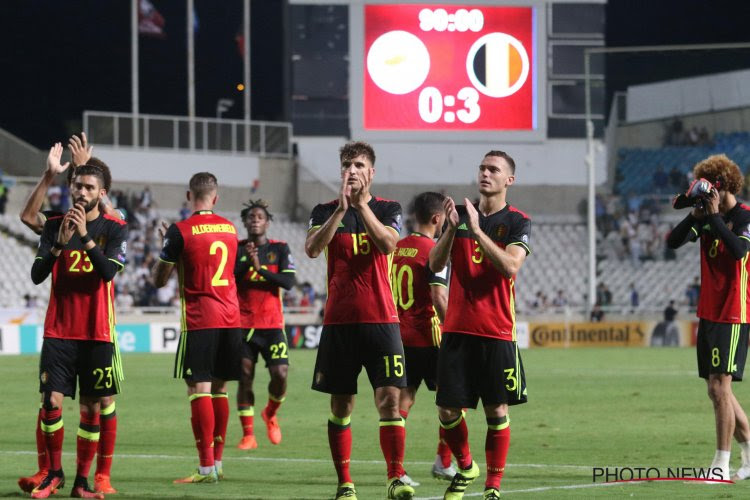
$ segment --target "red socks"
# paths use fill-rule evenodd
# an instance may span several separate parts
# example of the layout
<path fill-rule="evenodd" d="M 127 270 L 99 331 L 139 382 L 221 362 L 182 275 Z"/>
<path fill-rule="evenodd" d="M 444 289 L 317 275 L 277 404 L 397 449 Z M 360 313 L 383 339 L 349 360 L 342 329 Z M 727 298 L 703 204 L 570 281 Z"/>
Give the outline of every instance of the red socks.
<path fill-rule="evenodd" d="M 213 433 L 214 455 L 214 460 L 222 460 L 222 456 L 226 438 L 226 434 L 229 415 L 229 408 L 228 397 L 226 393 L 212 393 L 211 398 L 214 416 L 214 429 Z"/>
<path fill-rule="evenodd" d="M 36 443 L 37 449 L 38 471 L 48 471 L 50 466 L 49 461 L 44 433 L 42 430 L 42 409 L 40 407 L 36 424 Z"/>
<path fill-rule="evenodd" d="M 100 418 L 100 438 L 97 453 L 97 459 L 96 474 L 107 476 L 111 476 L 111 468 L 116 439 L 117 427 L 117 418 L 114 400 L 108 407 L 102 408 Z"/>
<path fill-rule="evenodd" d="M 509 420 L 507 416 L 496 418 L 487 418 L 487 422 L 488 426 L 486 438 L 485 449 L 487 465 L 487 476 L 485 487 L 490 488 L 500 489 L 500 484 L 504 471 L 510 440 L 510 435 Z"/>
<path fill-rule="evenodd" d="M 329 444 L 334 465 L 338 478 L 338 484 L 349 483 L 353 482 L 351 478 L 349 469 L 350 465 L 351 450 L 352 440 L 350 424 L 350 417 L 339 418 L 331 414 L 328 423 L 328 428 Z"/>
<path fill-rule="evenodd" d="M 191 422 L 196 444 L 198 451 L 200 465 L 206 467 L 210 467 L 214 465 L 214 428 L 215 420 L 212 402 L 211 394 L 203 393 L 197 393 L 190 396 L 191 414 Z"/>
<path fill-rule="evenodd" d="M 64 429 L 61 408 L 48 409 L 42 408 L 41 413 L 41 429 L 43 433 L 47 456 L 49 457 L 49 471 L 57 471 L 62 469 L 61 461 L 62 447 L 64 436 Z"/>
<path fill-rule="evenodd" d="M 97 450 L 100 436 L 100 412 L 90 413 L 84 410 L 80 410 L 80 421 L 77 436 L 77 476 L 87 478 L 89 474 L 90 468 Z"/>
<path fill-rule="evenodd" d="M 254 433 L 253 427 L 254 423 L 254 410 L 253 406 L 247 405 L 238 405 L 238 412 L 243 432 L 243 436 L 253 435 Z"/>
<path fill-rule="evenodd" d="M 380 443 L 387 467 L 387 475 L 388 479 L 399 478 L 404 475 L 403 463 L 405 444 L 405 427 L 403 417 L 399 417 L 394 419 L 380 419 Z"/>
<path fill-rule="evenodd" d="M 283 395 L 279 398 L 275 398 L 275 397 L 269 394 L 268 402 L 265 408 L 265 413 L 268 418 L 275 416 L 278 410 L 282 403 L 285 399 L 285 395 Z"/>
<path fill-rule="evenodd" d="M 445 430 L 441 425 L 439 428 L 439 441 L 437 450 L 437 454 L 441 460 L 442 467 L 446 468 L 450 467 L 451 463 L 451 452 L 450 448 L 445 440 Z"/>
<path fill-rule="evenodd" d="M 472 458 L 468 441 L 468 430 L 463 413 L 457 419 L 447 422 L 440 422 L 441 427 L 444 429 L 444 438 L 449 447 L 456 459 L 459 467 L 463 469 L 469 468 L 472 463 Z"/>

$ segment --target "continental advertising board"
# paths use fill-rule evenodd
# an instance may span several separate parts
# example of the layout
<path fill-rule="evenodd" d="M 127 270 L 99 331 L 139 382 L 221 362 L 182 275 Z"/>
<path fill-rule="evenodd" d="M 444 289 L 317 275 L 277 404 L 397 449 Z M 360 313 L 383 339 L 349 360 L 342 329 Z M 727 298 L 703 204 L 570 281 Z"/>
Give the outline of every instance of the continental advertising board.
<path fill-rule="evenodd" d="M 634 347 L 651 346 L 655 347 L 668 346 L 687 346 L 694 345 L 693 336 L 695 321 L 625 321 L 621 322 L 573 322 L 567 323 L 545 322 L 529 322 L 529 348 L 551 347 L 555 348 L 584 347 Z"/>

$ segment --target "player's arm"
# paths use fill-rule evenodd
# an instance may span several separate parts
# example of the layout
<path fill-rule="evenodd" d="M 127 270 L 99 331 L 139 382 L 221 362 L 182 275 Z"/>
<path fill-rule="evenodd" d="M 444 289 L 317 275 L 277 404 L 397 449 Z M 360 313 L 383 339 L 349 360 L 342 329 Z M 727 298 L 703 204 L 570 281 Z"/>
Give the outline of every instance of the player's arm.
<path fill-rule="evenodd" d="M 450 197 L 446 197 L 443 205 L 446 215 L 446 226 L 436 244 L 431 250 L 429 256 L 429 267 L 432 272 L 439 272 L 447 267 L 449 261 L 452 247 L 458 227 L 459 218 L 454 201 Z"/>
<path fill-rule="evenodd" d="M 441 323 L 443 323 L 445 318 L 448 302 L 448 288 L 443 285 L 430 285 L 430 296 L 435 310 Z"/>
<path fill-rule="evenodd" d="M 675 226 L 669 234 L 666 241 L 668 247 L 672 249 L 676 249 L 690 241 L 695 241 L 699 235 L 696 225 L 698 224 L 699 220 L 692 211 L 681 221 Z"/>
<path fill-rule="evenodd" d="M 105 282 L 111 281 L 119 270 L 124 267 L 124 248 L 123 251 L 123 259 L 122 263 L 112 260 L 102 252 L 100 248 L 87 233 L 86 220 L 86 214 L 82 203 L 76 203 L 70 210 L 66 216 L 74 226 L 76 234 L 80 237 L 81 241 L 94 270 L 100 275 Z M 122 235 L 114 235 L 112 241 L 108 243 L 108 247 L 115 244 L 120 246 L 123 240 Z M 127 235 L 125 231 L 125 239 Z"/>
<path fill-rule="evenodd" d="M 479 246 L 494 267 L 506 278 L 511 278 L 517 274 L 526 258 L 528 251 L 528 247 L 523 243 L 519 241 L 518 244 L 511 243 L 507 245 L 505 249 L 500 248 L 487 234 L 483 232 L 479 226 L 479 219 L 477 209 L 465 198 L 469 227 Z M 524 225 L 528 226 L 528 222 L 524 222 Z M 510 238 L 513 239 L 513 233 Z"/>
<path fill-rule="evenodd" d="M 262 276 L 269 282 L 286 290 L 290 290 L 296 283 L 296 269 L 288 245 L 283 245 L 280 249 L 278 273 L 274 273 L 266 269 L 260 267 L 258 273 Z"/>
<path fill-rule="evenodd" d="M 176 225 L 173 224 L 167 228 L 166 223 L 162 222 L 162 227 L 158 230 L 163 239 L 162 248 L 159 258 L 152 268 L 151 277 L 156 288 L 160 288 L 165 286 L 184 246 L 184 241 L 180 232 Z"/>
<path fill-rule="evenodd" d="M 399 230 L 391 225 L 387 225 L 381 222 L 374 213 L 365 201 L 354 206 L 358 212 L 362 220 L 369 238 L 380 251 L 385 254 L 390 254 L 395 250 L 399 239 Z M 400 213 L 400 205 L 393 203 L 394 207 L 398 206 L 398 214 L 394 215 L 389 213 L 387 217 L 389 221 L 396 223 L 397 217 Z M 396 209 L 392 207 L 391 211 Z"/>
<path fill-rule="evenodd" d="M 744 258 L 748 250 L 748 243 L 750 243 L 750 231 L 747 220 L 737 224 L 735 230 L 741 233 L 736 235 L 725 223 L 719 211 L 719 205 L 720 197 L 717 189 L 713 188 L 708 198 L 704 203 L 706 214 L 706 219 L 714 233 L 716 233 L 736 260 L 740 260 Z"/>
<path fill-rule="evenodd" d="M 55 263 L 61 252 L 65 244 L 72 237 L 73 231 L 67 223 L 63 223 L 57 231 L 52 223 L 46 222 L 43 228 L 38 250 L 31 271 L 32 282 L 37 285 L 43 282 L 51 273 Z M 63 229 L 65 229 L 65 235 L 63 235 Z"/>
<path fill-rule="evenodd" d="M 20 214 L 21 221 L 28 227 L 37 234 L 41 234 L 45 222 L 45 218 L 41 211 L 48 189 L 54 182 L 56 176 L 64 171 L 70 166 L 70 162 L 61 165 L 61 158 L 63 150 L 61 143 L 57 143 L 50 148 L 47 160 L 47 166 L 44 172 L 29 196 Z"/>
<path fill-rule="evenodd" d="M 305 252 L 311 258 L 316 258 L 331 242 L 346 212 L 348 205 L 345 198 L 340 197 L 339 202 L 332 214 L 323 220 L 325 207 L 321 205 L 316 206 L 311 216 L 310 225 L 305 243 Z"/>

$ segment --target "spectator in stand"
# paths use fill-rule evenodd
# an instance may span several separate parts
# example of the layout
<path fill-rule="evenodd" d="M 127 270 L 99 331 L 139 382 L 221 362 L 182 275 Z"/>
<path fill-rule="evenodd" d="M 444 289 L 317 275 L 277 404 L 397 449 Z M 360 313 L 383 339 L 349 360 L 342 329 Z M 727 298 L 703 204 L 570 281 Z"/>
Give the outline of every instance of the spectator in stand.
<path fill-rule="evenodd" d="M 558 309 L 558 311 L 568 305 L 568 301 L 563 290 L 558 288 L 557 294 L 554 298 L 552 302 L 553 306 Z"/>
<path fill-rule="evenodd" d="M 700 292 L 700 280 L 698 276 L 696 276 L 691 284 L 687 288 L 685 293 L 687 298 L 689 307 L 693 310 L 697 305 L 698 301 Z"/>
<path fill-rule="evenodd" d="M 5 214 L 8 197 L 9 189 L 4 183 L 0 177 L 0 215 Z"/>
<path fill-rule="evenodd" d="M 631 312 L 635 312 L 639 306 L 639 294 L 634 282 L 631 282 L 630 287 L 630 298 Z"/>
<path fill-rule="evenodd" d="M 600 322 L 604 320 L 605 313 L 602 309 L 600 304 L 596 303 L 593 307 L 590 314 L 590 322 Z"/>
<path fill-rule="evenodd" d="M 670 188 L 677 192 L 681 192 L 685 190 L 683 188 L 685 177 L 677 168 L 676 166 L 673 166 L 668 175 L 669 177 Z"/>
<path fill-rule="evenodd" d="M 187 219 L 191 214 L 190 209 L 187 202 L 183 202 L 182 208 L 181 208 L 179 213 L 179 217 L 181 221 Z"/>

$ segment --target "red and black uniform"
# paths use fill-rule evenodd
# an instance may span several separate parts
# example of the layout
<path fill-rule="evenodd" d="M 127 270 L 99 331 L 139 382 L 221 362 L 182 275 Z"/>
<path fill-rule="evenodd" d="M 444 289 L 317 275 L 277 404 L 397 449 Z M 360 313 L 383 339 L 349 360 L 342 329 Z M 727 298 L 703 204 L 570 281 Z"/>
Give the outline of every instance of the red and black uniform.
<path fill-rule="evenodd" d="M 372 387 L 392 385 L 402 387 L 405 381 L 403 361 L 403 351 L 398 326 L 398 315 L 391 291 L 390 277 L 392 254 L 383 254 L 370 239 L 364 224 L 356 210 L 350 207 L 346 212 L 332 240 L 326 248 L 328 295 L 326 303 L 320 344 L 317 356 L 313 389 L 334 394 L 357 394 L 357 375 L 365 365 Z M 381 224 L 399 233 L 401 221 L 401 208 L 398 202 L 372 197 L 368 204 Z M 314 207 L 310 221 L 310 230 L 316 229 L 325 223 L 335 211 L 338 204 L 336 200 Z"/>
<path fill-rule="evenodd" d="M 429 265 L 429 253 L 435 244 L 433 239 L 419 233 L 413 233 L 398 242 L 394 257 L 391 279 L 394 299 L 399 315 L 401 336 L 407 362 L 407 386 L 418 387 L 423 379 L 429 390 L 435 390 L 436 384 L 438 349 L 441 337 L 440 321 L 432 302 L 431 286 L 447 287 L 447 268 L 438 273 L 431 272 Z"/>
<path fill-rule="evenodd" d="M 455 408 L 470 407 L 475 408 L 480 397 L 484 404 L 518 404 L 526 402 L 526 389 L 521 358 L 516 343 L 515 292 L 515 277 L 507 278 L 494 267 L 470 232 L 467 212 L 465 206 L 457 206 L 459 221 L 450 256 L 451 272 L 449 297 L 438 369 L 438 382 L 437 405 Z M 504 208 L 488 216 L 479 213 L 479 227 L 501 250 L 516 244 L 529 253 L 530 218 L 518 209 L 506 204 Z"/>
<path fill-rule="evenodd" d="M 258 257 L 261 268 L 257 270 L 253 267 L 244 247 L 249 240 L 241 240 L 239 244 L 239 258 L 235 272 L 239 300 L 241 328 L 246 335 L 246 345 L 249 350 L 248 356 L 256 363 L 259 352 L 266 362 L 266 366 L 288 364 L 288 347 L 284 330 L 284 321 L 282 303 L 282 288 L 289 290 L 293 286 L 296 270 L 289 246 L 283 241 L 269 240 L 264 244 L 257 247 Z"/>
<path fill-rule="evenodd" d="M 198 211 L 185 220 L 171 224 L 166 233 L 160 259 L 178 267 L 181 302 L 181 336 L 175 363 L 175 377 L 198 382 L 209 381 L 213 378 L 224 380 L 236 380 L 239 376 L 242 352 L 239 308 L 235 278 L 233 273 L 237 259 L 238 245 L 236 228 L 230 221 L 209 211 Z"/>
<path fill-rule="evenodd" d="M 709 215 L 699 220 L 690 214 L 673 229 L 668 238 L 668 246 L 675 248 L 687 242 L 700 240 L 701 270 L 701 284 L 697 314 L 700 319 L 697 342 L 697 356 L 700 377 L 707 378 L 710 373 L 731 374 L 734 380 L 742 380 L 747 351 L 749 326 L 748 315 L 750 300 L 748 293 L 749 274 L 748 251 L 750 244 L 750 207 L 738 203 L 724 215 L 719 214 Z"/>
<path fill-rule="evenodd" d="M 52 281 L 49 303 L 44 325 L 44 340 L 40 365 L 40 392 L 56 391 L 68 396 L 75 396 L 76 377 L 80 378 L 80 394 L 87 396 L 101 396 L 117 394 L 122 376 L 122 370 L 114 343 L 116 343 L 113 276 L 125 266 L 127 245 L 127 227 L 125 222 L 105 215 L 86 223 L 87 233 L 97 245 L 90 250 L 85 250 L 79 236 L 75 234 L 57 258 L 50 252 L 57 239 L 63 216 L 50 217 L 44 226 L 36 258 L 31 273 L 33 282 L 39 284 L 51 273 Z"/>

